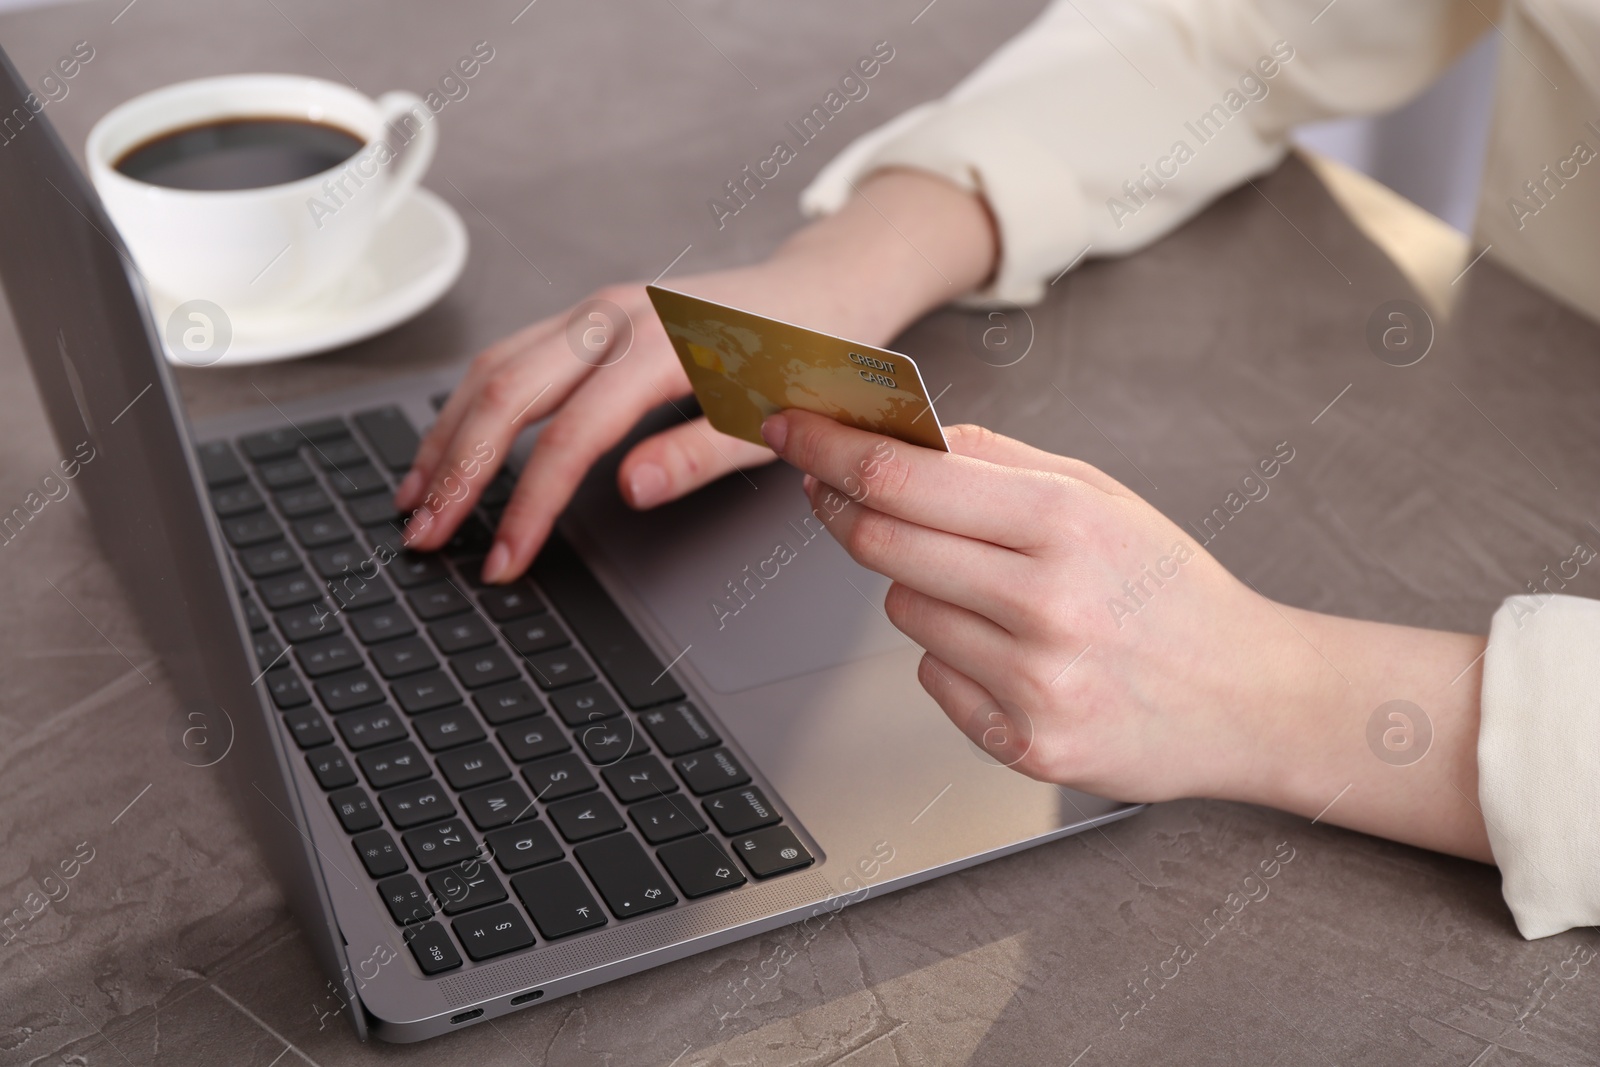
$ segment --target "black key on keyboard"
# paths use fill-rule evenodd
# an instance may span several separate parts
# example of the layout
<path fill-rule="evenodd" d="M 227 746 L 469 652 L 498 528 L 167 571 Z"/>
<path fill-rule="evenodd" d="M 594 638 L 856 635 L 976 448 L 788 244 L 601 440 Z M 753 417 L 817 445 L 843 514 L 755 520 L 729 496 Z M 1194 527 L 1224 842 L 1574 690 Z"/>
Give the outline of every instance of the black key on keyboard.
<path fill-rule="evenodd" d="M 281 539 L 284 533 L 277 520 L 269 513 L 262 511 L 235 518 L 223 520 L 222 529 L 226 538 L 233 547 L 241 549 Z"/>
<path fill-rule="evenodd" d="M 676 903 L 678 898 L 639 842 L 629 834 L 615 834 L 575 846 L 574 853 L 600 892 L 610 910 L 619 918 L 627 918 Z"/>
<path fill-rule="evenodd" d="M 414 876 L 407 874 L 387 879 L 378 883 L 378 889 L 386 904 L 393 919 L 397 924 L 404 925 L 431 918 L 434 913 L 433 905 Z"/>
<path fill-rule="evenodd" d="M 282 539 L 247 549 L 239 554 L 244 571 L 252 578 L 259 579 L 297 569 L 300 565 L 299 553 L 288 543 Z"/>
<path fill-rule="evenodd" d="M 507 469 L 501 468 L 485 489 L 480 499 L 481 506 L 487 509 L 501 508 L 508 503 L 514 491 L 516 480 Z"/>
<path fill-rule="evenodd" d="M 711 730 L 695 707 L 688 703 L 677 703 L 665 708 L 655 708 L 640 714 L 641 721 L 662 752 L 669 756 L 676 756 L 720 744 L 720 738 Z"/>
<path fill-rule="evenodd" d="M 514 781 L 507 781 L 475 789 L 461 794 L 460 799 L 468 816 L 480 830 L 489 830 L 506 825 L 518 819 L 527 817 L 532 811 L 533 806 L 525 790 Z"/>
<path fill-rule="evenodd" d="M 297 569 L 290 572 L 262 579 L 256 585 L 257 592 L 268 609 L 272 611 L 278 611 L 316 600 L 322 595 L 321 583 L 303 569 Z"/>
<path fill-rule="evenodd" d="M 380 794 L 379 800 L 397 828 L 404 829 L 437 819 L 446 818 L 455 814 L 455 808 L 442 786 L 432 778 L 423 781 L 394 788 Z"/>
<path fill-rule="evenodd" d="M 542 598 L 526 583 L 518 582 L 511 585 L 491 588 L 479 594 L 478 599 L 486 614 L 495 621 L 501 623 L 531 615 L 543 613 L 547 610 Z"/>
<path fill-rule="evenodd" d="M 452 926 L 468 956 L 477 962 L 530 946 L 536 941 L 526 922 L 512 904 L 502 904 L 470 915 L 458 917 L 452 921 Z"/>
<path fill-rule="evenodd" d="M 414 744 L 408 741 L 363 753 L 357 757 L 357 761 L 368 781 L 374 788 L 381 790 L 425 777 L 430 773 L 427 761 Z"/>
<path fill-rule="evenodd" d="M 689 839 L 675 842 L 658 849 L 658 856 L 686 897 L 695 898 L 744 884 L 747 880 L 717 842 L 702 834 Z"/>
<path fill-rule="evenodd" d="M 418 435 L 407 417 L 398 406 L 389 406 L 382 408 L 363 412 L 354 416 L 355 425 L 377 453 L 382 462 L 393 471 L 406 472 L 412 464 L 419 441 Z"/>
<path fill-rule="evenodd" d="M 330 416 L 298 423 L 295 428 L 305 441 L 319 445 L 323 442 L 339 438 L 348 437 L 349 428 L 340 416 Z"/>
<path fill-rule="evenodd" d="M 287 666 L 270 671 L 266 675 L 269 691 L 275 704 L 281 711 L 309 703 L 311 698 L 297 672 Z"/>
<path fill-rule="evenodd" d="M 274 497 L 280 511 L 289 518 L 296 519 L 318 514 L 331 510 L 334 503 L 319 486 L 309 485 L 280 491 Z"/>
<path fill-rule="evenodd" d="M 352 498 L 390 490 L 388 483 L 375 467 L 367 464 L 342 467 L 328 473 L 328 485 L 343 498 Z"/>
<path fill-rule="evenodd" d="M 511 771 L 493 745 L 485 742 L 447 752 L 437 757 L 439 771 L 457 792 L 510 777 Z"/>
<path fill-rule="evenodd" d="M 622 708 L 604 687 L 597 682 L 566 689 L 551 696 L 551 704 L 570 727 L 577 727 L 621 714 Z"/>
<path fill-rule="evenodd" d="M 521 655 L 528 656 L 555 649 L 563 648 L 571 644 L 570 637 L 564 628 L 551 616 L 544 614 L 514 621 L 502 626 L 502 631 L 511 644 Z"/>
<path fill-rule="evenodd" d="M 390 679 L 436 668 L 439 662 L 426 643 L 419 638 L 411 637 L 374 645 L 368 650 L 376 667 L 384 677 Z"/>
<path fill-rule="evenodd" d="M 511 880 L 512 886 L 543 936 L 549 940 L 607 924 L 608 919 L 571 863 L 563 862 L 542 867 L 516 875 Z"/>
<path fill-rule="evenodd" d="M 337 616 L 324 601 L 319 600 L 276 613 L 275 620 L 280 631 L 290 643 L 299 643 L 343 632 L 343 627 Z"/>
<path fill-rule="evenodd" d="M 407 869 L 406 859 L 390 834 L 383 830 L 376 830 L 354 836 L 353 844 L 369 874 L 376 879 L 401 873 Z"/>
<path fill-rule="evenodd" d="M 462 961 L 443 926 L 434 921 L 407 928 L 404 937 L 420 969 L 425 976 L 432 976 L 461 966 Z"/>
<path fill-rule="evenodd" d="M 483 859 L 472 859 L 427 876 L 427 884 L 445 915 L 456 915 L 475 908 L 504 901 L 508 895 L 498 875 Z"/>
<path fill-rule="evenodd" d="M 402 608 L 393 605 L 368 609 L 352 613 L 350 617 L 351 626 L 363 643 L 372 644 L 415 634 L 416 630 L 410 618 Z"/>
<path fill-rule="evenodd" d="M 546 691 L 593 680 L 595 676 L 592 668 L 582 653 L 575 649 L 561 649 L 528 657 L 523 661 L 529 672 L 540 687 Z"/>
<path fill-rule="evenodd" d="M 356 611 L 393 602 L 395 598 L 392 587 L 381 577 L 364 578 L 358 575 L 346 575 L 328 581 L 327 586 L 329 592 L 342 611 Z"/>
<path fill-rule="evenodd" d="M 493 541 L 493 533 L 476 515 L 469 515 L 461 524 L 443 548 L 443 552 L 453 558 L 468 556 L 481 556 L 487 552 Z"/>
<path fill-rule="evenodd" d="M 780 817 L 759 788 L 745 787 L 714 795 L 703 801 L 704 808 L 725 835 L 741 834 L 759 827 L 778 822 Z"/>
<path fill-rule="evenodd" d="M 379 702 L 384 698 L 382 688 L 367 669 L 358 669 L 321 679 L 314 683 L 318 694 L 327 709 L 336 714 Z"/>
<path fill-rule="evenodd" d="M 522 768 L 522 773 L 535 798 L 546 803 L 599 787 L 598 783 L 582 761 L 572 755 L 562 755 L 526 765 Z"/>
<path fill-rule="evenodd" d="M 351 750 L 356 751 L 406 739 L 409 733 L 399 714 L 386 703 L 370 708 L 363 709 L 340 716 L 335 720 L 338 730 Z"/>
<path fill-rule="evenodd" d="M 378 565 L 361 546 L 351 543 L 322 547 L 311 554 L 312 565 L 324 579 L 337 579 L 346 575 L 360 578 L 362 564 L 366 564 L 366 569 L 369 573 Z"/>
<path fill-rule="evenodd" d="M 568 842 L 579 842 L 623 829 L 626 825 L 615 806 L 602 794 L 596 793 L 588 796 L 576 797 L 547 806 L 546 815 Z"/>
<path fill-rule="evenodd" d="M 306 758 L 313 773 L 324 790 L 333 790 L 356 784 L 358 778 L 340 750 L 330 745 L 308 752 Z"/>
<path fill-rule="evenodd" d="M 576 733 L 579 747 L 591 762 L 603 766 L 608 766 L 649 751 L 649 747 L 630 719 L 620 718 L 585 727 Z"/>
<path fill-rule="evenodd" d="M 490 725 L 497 725 L 544 713 L 544 707 L 527 683 L 515 680 L 473 693 L 473 700 Z"/>
<path fill-rule="evenodd" d="M 362 661 L 354 643 L 341 634 L 304 643 L 296 647 L 295 656 L 304 672 L 313 679 L 337 672 L 359 667 Z"/>
<path fill-rule="evenodd" d="M 259 466 L 257 472 L 264 484 L 272 490 L 280 490 L 313 482 L 312 470 L 299 458 L 289 458 L 272 462 Z"/>
<path fill-rule="evenodd" d="M 259 668 L 264 671 L 269 670 L 281 662 L 288 649 L 270 631 L 252 635 L 252 640 Z"/>
<path fill-rule="evenodd" d="M 645 838 L 652 844 L 657 844 L 693 833 L 701 832 L 708 828 L 706 823 L 695 809 L 691 801 L 684 797 L 666 796 L 634 805 L 628 811 Z"/>
<path fill-rule="evenodd" d="M 303 442 L 302 436 L 290 426 L 247 435 L 239 440 L 240 447 L 249 458 L 257 464 L 292 456 Z"/>
<path fill-rule="evenodd" d="M 329 800 L 344 829 L 350 833 L 354 833 L 375 828 L 382 825 L 382 820 L 365 791 L 359 787 L 350 787 L 330 794 Z"/>
<path fill-rule="evenodd" d="M 563 849 L 547 825 L 542 822 L 533 821 L 521 823 L 486 835 L 485 843 L 503 870 L 512 873 L 563 858 Z"/>
<path fill-rule="evenodd" d="M 536 559 L 532 569 L 534 579 L 632 708 L 640 708 L 683 698 L 684 692 L 564 539 L 554 535 Z"/>
<path fill-rule="evenodd" d="M 519 672 L 507 653 L 500 648 L 486 648 L 451 657 L 450 667 L 465 688 L 470 689 L 480 688 L 501 683 L 519 678 Z"/>
<path fill-rule="evenodd" d="M 750 777 L 727 748 L 720 748 L 713 751 L 686 756 L 675 761 L 674 766 L 694 793 L 702 796 L 716 791 L 746 784 L 750 781 Z"/>
<path fill-rule="evenodd" d="M 419 737 L 430 751 L 437 752 L 483 740 L 486 735 L 476 718 L 463 704 L 418 716 L 414 721 L 414 726 Z"/>
<path fill-rule="evenodd" d="M 760 830 L 732 841 L 733 850 L 757 877 L 765 878 L 790 870 L 809 865 L 814 859 L 789 827 L 780 825 Z"/>
<path fill-rule="evenodd" d="M 406 597 L 419 618 L 428 621 L 470 610 L 471 605 L 451 583 L 445 581 L 409 590 Z"/>
<path fill-rule="evenodd" d="M 514 761 L 522 763 L 568 751 L 571 746 L 564 735 L 548 717 L 526 722 L 521 722 L 501 728 L 497 733 L 498 739 Z"/>
<path fill-rule="evenodd" d="M 364 527 L 388 523 L 398 520 L 399 516 L 393 504 L 393 497 L 385 492 L 350 499 L 347 503 L 347 507 L 356 524 Z"/>
<path fill-rule="evenodd" d="M 284 719 L 299 746 L 304 749 L 310 749 L 332 742 L 332 735 L 323 716 L 315 709 L 308 706 L 284 712 Z"/>
<path fill-rule="evenodd" d="M 264 505 L 264 501 L 254 487 L 247 482 L 213 490 L 210 494 L 213 508 L 219 517 L 227 518 L 241 515 L 261 509 Z"/>
<path fill-rule="evenodd" d="M 454 818 L 442 822 L 410 830 L 402 835 L 406 848 L 420 869 L 428 871 L 473 859 L 478 853 L 478 844 L 460 819 Z"/>
<path fill-rule="evenodd" d="M 444 619 L 429 624 L 428 632 L 443 653 L 450 655 L 497 643 L 494 632 L 478 614 L 472 613 Z"/>
<path fill-rule="evenodd" d="M 290 526 L 295 538 L 304 548 L 313 549 L 350 540 L 354 538 L 354 533 L 344 519 L 335 513 L 328 513 L 294 521 Z"/>
<path fill-rule="evenodd" d="M 663 764 L 654 756 L 647 755 L 630 759 L 605 768 L 602 774 L 615 796 L 625 804 L 674 792 L 679 788 Z"/>
<path fill-rule="evenodd" d="M 246 477 L 246 473 L 231 445 L 225 441 L 215 441 L 199 445 L 196 449 L 203 477 L 207 486 L 213 488 L 239 481 Z"/>
<path fill-rule="evenodd" d="M 410 588 L 443 580 L 448 576 L 442 563 L 436 557 L 403 550 L 386 568 L 396 583 L 403 588 Z"/>
<path fill-rule="evenodd" d="M 457 688 L 442 671 L 434 670 L 392 683 L 391 688 L 398 703 L 410 716 L 459 703 L 463 700 Z"/>
<path fill-rule="evenodd" d="M 315 454 L 323 470 L 335 471 L 347 467 L 369 463 L 367 454 L 360 444 L 350 437 L 344 436 L 320 443 Z"/>
<path fill-rule="evenodd" d="M 270 623 L 257 602 L 253 597 L 245 596 L 242 600 L 242 606 L 248 625 L 253 634 L 269 629 Z"/>

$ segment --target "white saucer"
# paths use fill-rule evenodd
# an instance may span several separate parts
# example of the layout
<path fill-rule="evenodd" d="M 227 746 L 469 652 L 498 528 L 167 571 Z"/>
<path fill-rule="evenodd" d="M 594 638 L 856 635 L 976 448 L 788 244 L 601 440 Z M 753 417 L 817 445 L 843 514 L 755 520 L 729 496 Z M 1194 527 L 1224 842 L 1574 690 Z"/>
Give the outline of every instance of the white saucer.
<path fill-rule="evenodd" d="M 225 354 L 210 366 L 227 367 L 280 361 L 327 351 L 376 335 L 416 315 L 435 303 L 459 277 L 468 255 L 468 235 L 460 217 L 448 203 L 426 189 L 417 188 L 374 237 L 362 259 L 337 289 L 314 303 L 279 311 L 230 316 L 232 337 Z M 164 326 L 178 302 L 153 291 L 151 301 L 158 329 Z M 163 338 L 168 361 L 178 366 L 194 366 L 193 357 L 180 359 Z"/>

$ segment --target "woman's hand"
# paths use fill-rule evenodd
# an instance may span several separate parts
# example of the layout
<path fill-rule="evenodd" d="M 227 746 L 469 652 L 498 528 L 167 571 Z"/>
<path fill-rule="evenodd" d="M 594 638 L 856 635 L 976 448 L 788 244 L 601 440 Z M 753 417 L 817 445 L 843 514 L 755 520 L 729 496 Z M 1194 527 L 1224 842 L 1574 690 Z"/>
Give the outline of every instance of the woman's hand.
<path fill-rule="evenodd" d="M 972 425 L 949 428 L 950 454 L 906 445 L 805 412 L 791 411 L 767 419 L 762 434 L 778 455 L 804 471 L 814 511 L 856 561 L 893 579 L 884 606 L 890 621 L 925 650 L 918 678 L 955 725 L 992 756 L 1030 776 L 1130 802 L 1197 796 L 1252 801 L 1476 859 L 1490 859 L 1482 818 L 1476 809 L 1477 663 L 1483 639 L 1320 615 L 1275 604 L 1240 582 L 1180 528 L 1122 484 L 1084 462 L 1047 453 Z M 1394 698 L 1417 701 L 1431 719 L 1432 749 L 1416 763 L 1399 767 L 1369 748 L 1367 729 L 1372 713 Z"/>
<path fill-rule="evenodd" d="M 471 510 L 521 429 L 550 415 L 520 478 L 484 565 L 485 581 L 506 582 L 524 572 L 588 469 L 653 407 L 688 396 L 690 384 L 640 283 L 599 290 L 591 300 L 526 328 L 479 355 L 421 443 L 414 465 L 396 492 L 396 506 L 403 512 L 418 509 L 408 524 L 408 545 L 427 551 L 442 546 Z M 769 259 L 752 267 L 675 279 L 672 286 L 698 296 L 878 346 L 925 312 L 976 287 L 989 273 L 997 251 L 991 220 L 979 199 L 939 179 L 903 171 L 884 171 L 864 182 L 859 196 L 836 214 L 797 232 Z M 735 469 L 772 460 L 770 451 L 713 431 L 702 417 L 643 440 L 622 460 L 619 487 L 629 504 L 644 509 L 676 498 Z M 462 494 L 456 471 L 477 471 Z M 598 298 L 621 311 L 626 323 L 606 307 L 585 308 Z M 631 347 L 619 352 L 615 341 L 632 330 Z M 597 310 L 603 318 L 589 321 L 588 310 Z"/>

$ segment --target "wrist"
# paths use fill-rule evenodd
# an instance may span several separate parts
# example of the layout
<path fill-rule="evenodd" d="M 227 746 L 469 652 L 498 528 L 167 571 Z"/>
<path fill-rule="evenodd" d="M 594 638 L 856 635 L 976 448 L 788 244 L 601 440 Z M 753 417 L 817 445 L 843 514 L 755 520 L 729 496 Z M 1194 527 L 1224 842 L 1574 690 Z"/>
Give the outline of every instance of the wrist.
<path fill-rule="evenodd" d="M 928 311 L 975 290 L 992 274 L 999 250 L 993 222 L 981 198 L 932 175 L 905 170 L 876 171 L 858 185 L 858 193 L 839 211 L 796 232 L 761 268 L 776 274 L 782 284 L 810 294 L 812 320 L 821 328 L 873 344 L 885 344 Z"/>

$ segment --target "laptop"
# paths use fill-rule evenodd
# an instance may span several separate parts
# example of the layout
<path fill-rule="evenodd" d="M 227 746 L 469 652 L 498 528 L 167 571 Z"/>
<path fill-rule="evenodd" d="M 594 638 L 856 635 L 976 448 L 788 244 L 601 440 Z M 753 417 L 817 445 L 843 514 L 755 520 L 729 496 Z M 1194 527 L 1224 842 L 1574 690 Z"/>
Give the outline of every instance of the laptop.
<path fill-rule="evenodd" d="M 418 1041 L 799 921 L 823 922 L 845 905 L 1122 818 L 1138 809 L 1026 779 L 967 741 L 915 682 L 919 652 L 880 611 L 886 580 L 859 567 L 807 518 L 798 474 L 778 463 L 642 516 L 617 500 L 614 454 L 594 471 L 524 581 L 485 588 L 478 567 L 515 478 L 500 471 L 453 542 L 434 556 L 404 551 L 390 495 L 457 372 L 423 376 L 191 425 L 185 416 L 138 271 L 105 211 L 7 56 L 0 52 L 0 115 L 11 117 L 0 153 L 0 280 L 63 456 L 87 442 L 96 457 L 77 474 L 97 539 L 137 609 L 175 697 L 231 742 L 214 769 L 225 776 L 359 1035 Z M 756 992 L 731 983 L 711 997 L 718 1014 L 736 1014 Z M 760 565 L 782 541 L 794 554 L 776 575 Z"/>

